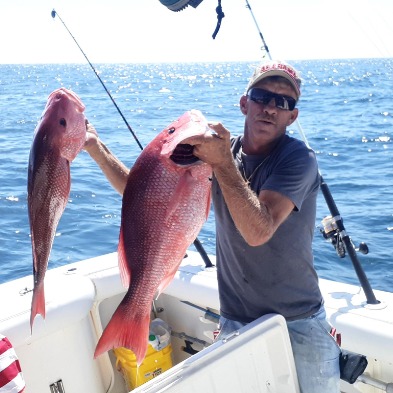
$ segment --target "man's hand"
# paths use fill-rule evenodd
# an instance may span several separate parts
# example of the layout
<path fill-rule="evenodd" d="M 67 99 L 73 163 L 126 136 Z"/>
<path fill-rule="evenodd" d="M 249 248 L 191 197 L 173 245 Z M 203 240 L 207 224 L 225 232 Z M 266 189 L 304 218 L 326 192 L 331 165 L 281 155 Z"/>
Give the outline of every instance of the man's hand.
<path fill-rule="evenodd" d="M 112 153 L 99 138 L 98 134 L 93 125 L 91 125 L 86 119 L 86 129 L 87 133 L 84 148 L 87 152 L 99 166 L 113 187 L 122 195 L 126 185 L 129 172 L 129 169 L 118 159 Z"/>
<path fill-rule="evenodd" d="M 88 152 L 92 149 L 96 149 L 98 146 L 98 141 L 99 139 L 98 134 L 96 130 L 93 125 L 88 122 L 88 120 L 86 120 L 86 138 L 84 146 L 84 149 Z"/>
<path fill-rule="evenodd" d="M 193 154 L 208 164 L 212 165 L 213 169 L 224 165 L 228 165 L 228 162 L 232 161 L 232 157 L 230 145 L 230 132 L 220 123 L 216 122 L 207 123 L 212 132 L 213 133 L 205 133 L 205 135 L 188 138 L 183 143 L 194 145 L 194 152 Z"/>

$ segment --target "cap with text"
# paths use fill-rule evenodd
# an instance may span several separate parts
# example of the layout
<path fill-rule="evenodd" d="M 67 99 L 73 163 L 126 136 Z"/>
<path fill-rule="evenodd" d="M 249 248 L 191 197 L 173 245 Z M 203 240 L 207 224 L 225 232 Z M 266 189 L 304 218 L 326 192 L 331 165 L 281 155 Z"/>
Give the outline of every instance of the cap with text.
<path fill-rule="evenodd" d="M 301 80 L 298 72 L 291 66 L 287 63 L 283 61 L 277 60 L 271 60 L 261 64 L 255 68 L 254 72 L 249 81 L 246 91 L 247 92 L 260 81 L 267 77 L 275 76 L 279 76 L 283 77 L 290 82 L 296 94 L 298 100 L 301 94 L 300 90 Z"/>

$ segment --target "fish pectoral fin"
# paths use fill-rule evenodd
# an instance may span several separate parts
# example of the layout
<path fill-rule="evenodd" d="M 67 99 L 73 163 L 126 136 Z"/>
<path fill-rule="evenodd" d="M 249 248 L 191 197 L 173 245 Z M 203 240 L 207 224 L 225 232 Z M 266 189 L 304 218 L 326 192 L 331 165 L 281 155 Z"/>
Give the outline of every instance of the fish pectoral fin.
<path fill-rule="evenodd" d="M 187 200 L 189 195 L 190 195 L 194 192 L 195 182 L 193 177 L 190 171 L 186 171 L 183 176 L 180 177 L 175 189 L 173 192 L 173 196 L 181 195 L 183 200 Z M 166 209 L 165 222 L 170 223 L 172 217 L 175 213 L 179 206 L 179 198 L 173 197 L 168 204 Z"/>
<path fill-rule="evenodd" d="M 129 266 L 127 262 L 124 243 L 124 239 L 122 227 L 121 226 L 120 231 L 118 249 L 117 251 L 118 255 L 118 262 L 122 284 L 125 288 L 128 288 L 131 280 L 131 271 Z"/>

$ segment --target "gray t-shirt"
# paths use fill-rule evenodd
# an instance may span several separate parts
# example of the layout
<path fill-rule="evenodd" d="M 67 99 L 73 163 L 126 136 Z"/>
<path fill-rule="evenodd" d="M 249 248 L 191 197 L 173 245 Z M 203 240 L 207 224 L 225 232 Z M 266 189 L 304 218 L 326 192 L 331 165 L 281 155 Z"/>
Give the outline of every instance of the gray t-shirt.
<path fill-rule="evenodd" d="M 232 150 L 240 172 L 245 178 L 250 180 L 252 190 L 258 195 L 261 190 L 272 190 L 287 196 L 296 206 L 289 216 L 266 244 L 254 247 L 247 244 L 236 228 L 226 205 L 217 181 L 213 179 L 213 197 L 217 236 L 216 251 L 221 314 L 228 319 L 244 322 L 250 322 L 267 313 L 277 313 L 282 315 L 288 320 L 294 320 L 310 316 L 318 310 L 323 301 L 318 282 L 318 278 L 313 265 L 312 242 L 315 227 L 316 201 L 320 181 L 315 153 L 302 142 L 285 134 L 268 157 L 244 155 L 241 151 L 241 137 L 232 139 Z"/>

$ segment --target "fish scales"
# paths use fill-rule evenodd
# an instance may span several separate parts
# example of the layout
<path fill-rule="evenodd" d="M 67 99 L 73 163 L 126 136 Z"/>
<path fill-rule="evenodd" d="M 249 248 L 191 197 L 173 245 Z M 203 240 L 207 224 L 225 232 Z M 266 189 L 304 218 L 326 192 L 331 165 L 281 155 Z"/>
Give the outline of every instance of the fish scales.
<path fill-rule="evenodd" d="M 195 110 L 186 113 L 161 132 L 143 151 L 131 170 L 123 196 L 121 229 L 118 250 L 119 262 L 123 283 L 128 286 L 127 293 L 105 329 L 97 345 L 95 357 L 112 348 L 123 346 L 133 350 L 136 355 L 138 364 L 142 363 L 147 348 L 151 307 L 153 299 L 170 283 L 189 246 L 195 239 L 207 217 L 210 205 L 211 180 L 212 168 L 195 157 L 190 161 L 176 163 L 169 158 L 182 141 L 192 136 L 209 132 L 206 120 L 200 112 Z M 176 129 L 172 134 L 168 131 Z"/>
<path fill-rule="evenodd" d="M 35 316 L 39 314 L 45 318 L 45 306 L 44 279 L 58 223 L 67 204 L 71 185 L 70 163 L 82 149 L 86 138 L 86 120 L 84 114 L 84 105 L 76 94 L 64 88 L 60 88 L 52 92 L 49 96 L 42 117 L 35 130 L 34 137 L 30 151 L 28 170 L 28 209 L 32 247 L 34 284 L 31 311 L 30 324 L 32 329 Z"/>

